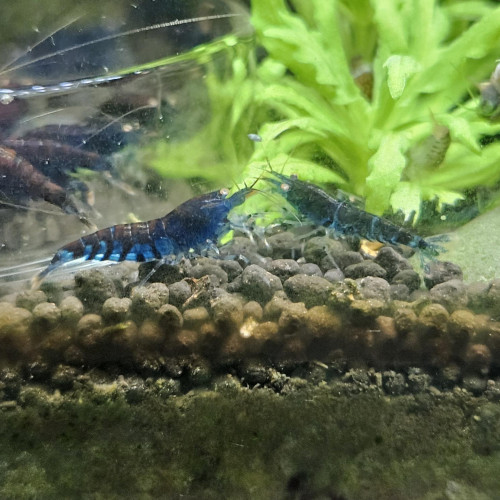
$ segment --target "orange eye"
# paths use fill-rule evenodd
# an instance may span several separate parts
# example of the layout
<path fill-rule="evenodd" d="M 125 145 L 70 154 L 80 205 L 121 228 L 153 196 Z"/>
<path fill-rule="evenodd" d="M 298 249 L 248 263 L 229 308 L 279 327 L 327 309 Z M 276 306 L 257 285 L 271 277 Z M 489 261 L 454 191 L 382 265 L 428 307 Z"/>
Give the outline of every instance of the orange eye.
<path fill-rule="evenodd" d="M 229 189 L 225 188 L 222 188 L 219 192 L 220 195 L 224 197 L 227 197 L 229 193 Z"/>
<path fill-rule="evenodd" d="M 282 183 L 280 187 L 282 191 L 287 192 L 290 190 L 290 185 L 285 183 Z"/>

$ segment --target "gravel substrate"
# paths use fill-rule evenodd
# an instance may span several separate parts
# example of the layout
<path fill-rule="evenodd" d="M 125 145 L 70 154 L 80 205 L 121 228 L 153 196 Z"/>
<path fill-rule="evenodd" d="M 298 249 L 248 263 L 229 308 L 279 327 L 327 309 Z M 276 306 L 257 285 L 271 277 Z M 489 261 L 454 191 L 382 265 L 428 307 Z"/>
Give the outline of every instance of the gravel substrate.
<path fill-rule="evenodd" d="M 464 383 L 472 377 L 483 381 L 474 384 L 474 391 L 486 390 L 488 380 L 500 375 L 500 280 L 484 283 L 464 284 L 460 268 L 451 263 L 436 261 L 427 262 L 423 280 L 397 248 L 383 247 L 374 256 L 364 253 L 356 242 L 337 241 L 325 236 L 315 236 L 302 243 L 291 230 L 271 235 L 266 246 L 239 235 L 221 250 L 222 259 L 199 257 L 175 266 L 162 266 L 145 285 L 130 283 L 128 267 L 120 274 L 120 267 L 93 269 L 77 273 L 72 281 L 43 283 L 41 289 L 3 296 L 0 306 L 0 360 L 4 366 L 13 366 L 24 373 L 31 366 L 44 366 L 50 379 L 62 366 L 80 373 L 97 368 L 127 373 L 151 373 L 179 378 L 194 370 L 189 368 L 196 359 L 196 375 L 187 378 L 204 383 L 217 373 L 241 373 L 242 367 L 257 364 L 267 370 L 286 365 L 285 374 L 312 361 L 345 373 L 352 369 L 394 370 L 404 378 L 394 378 L 409 387 L 410 369 L 422 369 L 431 377 L 448 369 L 457 371 L 456 383 Z M 152 264 L 142 264 L 139 269 L 139 278 L 147 273 Z M 398 382 L 383 382 L 382 387 L 395 387 Z M 172 363 L 178 368 L 170 371 Z"/>

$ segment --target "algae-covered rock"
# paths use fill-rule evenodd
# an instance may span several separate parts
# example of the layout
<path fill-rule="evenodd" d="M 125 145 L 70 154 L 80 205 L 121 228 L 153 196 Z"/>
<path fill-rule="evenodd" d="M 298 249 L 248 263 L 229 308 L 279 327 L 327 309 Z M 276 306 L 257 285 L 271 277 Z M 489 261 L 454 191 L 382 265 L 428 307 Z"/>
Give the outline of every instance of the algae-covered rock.
<path fill-rule="evenodd" d="M 430 262 L 426 267 L 426 271 L 424 274 L 424 283 L 429 290 L 441 283 L 451 280 L 463 280 L 463 273 L 459 266 L 451 262 L 435 260 Z"/>
<path fill-rule="evenodd" d="M 376 263 L 386 270 L 387 276 L 386 276 L 389 281 L 393 279 L 394 276 L 401 272 L 405 270 L 412 270 L 411 264 L 400 254 L 390 247 L 387 246 L 380 249 L 374 261 Z"/>
<path fill-rule="evenodd" d="M 306 242 L 303 253 L 305 261 L 314 263 L 325 269 L 329 269 L 335 266 L 335 259 L 337 255 L 343 253 L 346 249 L 343 243 L 325 236 L 312 237 Z M 325 265 L 325 256 L 327 258 L 327 262 Z"/>
<path fill-rule="evenodd" d="M 111 297 L 104 302 L 101 313 L 103 318 L 106 323 L 118 323 L 125 320 L 129 312 L 131 306 L 132 300 L 127 297 L 121 298 L 115 297 Z"/>
<path fill-rule="evenodd" d="M 61 310 L 53 303 L 43 302 L 36 305 L 33 309 L 32 314 L 33 314 L 32 325 L 33 329 L 39 334 L 46 334 L 59 323 L 61 316 Z"/>
<path fill-rule="evenodd" d="M 62 322 L 68 325 L 72 326 L 76 325 L 76 324 L 83 315 L 84 307 L 81 301 L 76 297 L 72 296 L 68 296 L 63 299 L 60 303 L 59 308 L 61 312 L 61 318 Z"/>
<path fill-rule="evenodd" d="M 344 269 L 344 273 L 347 278 L 356 279 L 370 276 L 373 277 L 384 278 L 388 275 L 385 269 L 375 262 L 368 260 L 357 264 L 353 264 L 349 266 Z"/>
<path fill-rule="evenodd" d="M 192 293 L 191 287 L 186 280 L 182 280 L 169 285 L 169 303 L 170 303 L 180 309 L 184 303 L 188 300 Z"/>
<path fill-rule="evenodd" d="M 240 290 L 243 295 L 262 304 L 268 302 L 272 297 L 276 291 L 284 289 L 280 279 L 259 266 L 255 265 L 248 265 L 241 274 L 241 281 Z"/>
<path fill-rule="evenodd" d="M 467 287 L 461 280 L 453 279 L 434 286 L 430 291 L 431 301 L 439 303 L 446 307 L 448 311 L 452 312 L 456 309 L 465 308 L 468 302 Z"/>
<path fill-rule="evenodd" d="M 41 290 L 27 290 L 19 293 L 16 298 L 16 306 L 24 308 L 30 311 L 32 311 L 35 306 L 39 304 L 47 301 L 47 295 Z"/>
<path fill-rule="evenodd" d="M 27 309 L 16 307 L 8 303 L 0 303 L 0 358 L 12 361 L 27 354 L 30 350 L 31 344 L 31 340 L 29 331 L 32 319 L 32 315 Z"/>
<path fill-rule="evenodd" d="M 390 297 L 390 286 L 388 282 L 384 279 L 379 277 L 370 276 L 358 279 L 357 278 L 356 282 L 358 286 L 358 290 L 365 299 L 375 299 L 383 301 L 389 301 Z"/>
<path fill-rule="evenodd" d="M 284 284 L 284 289 L 288 297 L 295 302 L 303 302 L 308 308 L 311 307 L 325 304 L 332 290 L 334 289 L 332 284 L 327 280 L 318 276 L 310 276 L 298 274 L 286 280 Z"/>
<path fill-rule="evenodd" d="M 101 311 L 102 305 L 107 299 L 118 295 L 118 291 L 114 281 L 99 270 L 93 269 L 94 270 L 82 271 L 75 275 L 75 295 L 83 304 L 87 312 L 98 313 Z"/>
<path fill-rule="evenodd" d="M 168 303 L 169 299 L 169 289 L 164 283 L 152 283 L 146 286 L 138 286 L 133 289 L 131 295 L 131 300 L 130 311 L 135 320 L 139 322 L 147 318 L 154 317 L 161 306 Z"/>

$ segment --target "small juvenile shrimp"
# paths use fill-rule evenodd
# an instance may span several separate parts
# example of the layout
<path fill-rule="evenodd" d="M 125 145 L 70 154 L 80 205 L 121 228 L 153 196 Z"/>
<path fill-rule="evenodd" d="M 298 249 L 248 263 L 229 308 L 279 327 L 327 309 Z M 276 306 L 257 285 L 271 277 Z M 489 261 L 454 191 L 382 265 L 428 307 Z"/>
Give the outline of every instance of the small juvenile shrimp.
<path fill-rule="evenodd" d="M 130 261 L 143 262 L 157 260 L 161 262 L 177 262 L 180 257 L 189 253 L 200 253 L 214 245 L 221 236 L 232 228 L 228 216 L 230 211 L 244 202 L 246 198 L 256 192 L 251 186 L 239 190 L 228 198 L 229 189 L 223 189 L 193 198 L 183 203 L 163 217 L 144 222 L 115 225 L 84 236 L 64 246 L 58 250 L 47 267 L 34 278 L 33 287 L 37 286 L 47 275 L 64 264 L 79 260 L 109 261 L 113 262 Z"/>
<path fill-rule="evenodd" d="M 296 175 L 288 176 L 275 172 L 271 173 L 276 178 L 266 177 L 262 178 L 279 189 L 281 195 L 297 210 L 314 223 L 332 230 L 338 234 L 358 236 L 369 240 L 398 245 L 405 245 L 422 251 L 429 256 L 437 256 L 442 248 L 407 230 L 396 225 L 385 219 L 362 210 L 347 201 L 341 201 L 337 200 L 315 185 L 298 179 Z"/>

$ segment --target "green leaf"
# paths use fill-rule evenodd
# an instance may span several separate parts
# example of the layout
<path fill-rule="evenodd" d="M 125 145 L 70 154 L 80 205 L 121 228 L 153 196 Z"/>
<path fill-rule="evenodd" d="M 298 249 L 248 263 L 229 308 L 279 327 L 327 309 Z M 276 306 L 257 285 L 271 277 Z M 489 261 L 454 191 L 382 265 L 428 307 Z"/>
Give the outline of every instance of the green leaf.
<path fill-rule="evenodd" d="M 389 206 L 390 202 L 390 198 L 395 188 L 400 181 L 401 174 L 406 164 L 406 158 L 404 154 L 407 146 L 406 138 L 401 134 L 389 134 L 384 137 L 378 150 L 370 159 L 368 163 L 370 173 L 366 180 L 367 197 L 366 210 L 373 213 L 380 214 L 384 212 Z"/>
<path fill-rule="evenodd" d="M 407 32 L 405 24 L 401 15 L 401 11 L 398 8 L 398 3 L 393 0 L 377 0 L 372 2 L 375 13 L 374 17 L 378 30 L 378 35 L 380 40 L 380 44 L 391 53 L 405 53 L 408 47 L 407 38 Z"/>
<path fill-rule="evenodd" d="M 394 211 L 401 210 L 405 215 L 409 216 L 413 213 L 415 214 L 414 221 L 415 223 L 417 221 L 420 213 L 421 199 L 421 192 L 420 187 L 416 184 L 405 182 L 400 182 L 396 187 L 390 198 L 390 203 Z"/>
<path fill-rule="evenodd" d="M 393 55 L 387 59 L 383 66 L 387 68 L 388 76 L 388 85 L 391 96 L 396 101 L 402 94 L 405 88 L 407 79 L 412 75 L 421 70 L 421 65 L 416 60 L 409 56 Z"/>
<path fill-rule="evenodd" d="M 452 141 L 458 142 L 462 144 L 475 154 L 481 154 L 481 149 L 477 140 L 476 136 L 473 132 L 469 121 L 463 118 L 449 114 L 440 115 L 439 121 L 447 127 L 448 127 Z"/>

